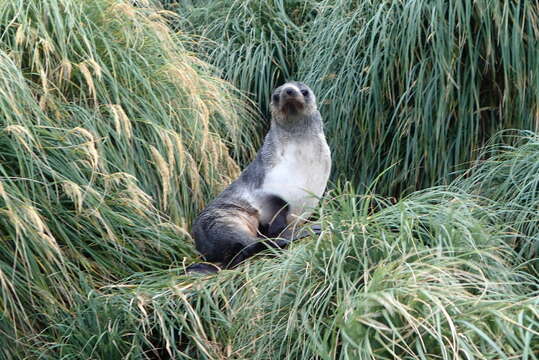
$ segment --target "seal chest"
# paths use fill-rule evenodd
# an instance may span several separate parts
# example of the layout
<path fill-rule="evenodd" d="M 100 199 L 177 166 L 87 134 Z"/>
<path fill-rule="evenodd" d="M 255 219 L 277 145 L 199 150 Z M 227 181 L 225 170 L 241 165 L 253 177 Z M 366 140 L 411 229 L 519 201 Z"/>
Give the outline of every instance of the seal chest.
<path fill-rule="evenodd" d="M 264 192 L 279 196 L 289 204 L 292 214 L 307 219 L 317 204 L 319 199 L 323 194 L 329 177 L 331 160 L 329 148 L 322 133 L 283 144 L 280 152 L 276 157 L 274 165 L 268 170 L 262 186 Z"/>

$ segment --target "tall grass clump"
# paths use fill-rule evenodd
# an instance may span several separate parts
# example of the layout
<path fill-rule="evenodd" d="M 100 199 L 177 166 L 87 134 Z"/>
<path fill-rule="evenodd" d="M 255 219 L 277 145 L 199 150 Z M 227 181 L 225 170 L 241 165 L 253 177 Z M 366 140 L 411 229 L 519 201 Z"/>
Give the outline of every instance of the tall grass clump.
<path fill-rule="evenodd" d="M 252 121 L 229 86 L 212 76 L 207 65 L 186 52 L 178 36 L 169 30 L 167 20 L 172 14 L 153 9 L 139 1 L 136 8 L 121 0 L 75 1 L 14 0 L 0 2 L 0 236 L 0 328 L 1 356 L 19 360 L 54 314 L 68 311 L 81 296 L 91 289 L 137 272 L 165 268 L 194 256 L 187 226 L 207 198 L 237 175 L 238 168 L 233 157 L 249 157 Z"/>
<path fill-rule="evenodd" d="M 321 209 L 322 237 L 306 240 L 273 258 L 255 259 L 235 270 L 223 271 L 211 277 L 189 278 L 174 270 L 167 273 L 140 274 L 107 290 L 102 294 L 94 294 L 72 314 L 60 318 L 51 327 L 39 350 L 43 359 L 103 357 L 218 359 L 506 359 L 514 358 L 537 359 L 539 350 L 538 296 L 531 291 L 533 279 L 513 267 L 512 262 L 516 255 L 506 242 L 506 233 L 493 224 L 497 215 L 480 206 L 475 197 L 438 188 L 408 196 L 396 203 L 370 195 L 335 194 Z"/>
<path fill-rule="evenodd" d="M 523 266 L 534 272 L 539 280 L 539 135 L 535 133 L 521 132 L 515 135 L 501 134 L 507 139 L 506 143 L 513 143 L 513 145 L 491 145 L 484 150 L 485 156 L 481 157 L 464 176 L 456 181 L 454 185 L 492 201 L 493 206 L 500 215 L 500 222 L 506 225 L 510 233 L 514 234 L 512 241 L 513 245 L 522 257 Z"/>
<path fill-rule="evenodd" d="M 539 62 L 536 55 L 539 51 L 539 9 L 534 2 L 517 2 L 510 0 L 448 1 L 353 1 L 349 0 L 301 1 L 226 0 L 228 1 L 174 2 L 164 1 L 167 6 L 181 15 L 176 27 L 201 37 L 189 47 L 219 68 L 223 76 L 248 93 L 266 111 L 271 91 L 277 84 L 289 79 L 304 80 L 317 94 L 334 157 L 334 177 L 353 181 L 362 192 L 386 169 L 376 188 L 377 193 L 394 196 L 453 180 L 452 173 L 477 157 L 479 149 L 499 130 L 511 128 L 538 130 L 537 111 L 539 104 Z"/>
<path fill-rule="evenodd" d="M 538 129 L 537 110 L 539 106 L 539 29 L 538 25 L 539 9 L 535 2 L 503 0 L 455 1 L 367 1 L 329 0 L 320 3 L 317 15 L 310 24 L 300 60 L 299 77 L 312 86 L 324 105 L 320 108 L 327 122 L 327 135 L 333 151 L 335 174 L 352 180 L 362 188 L 369 185 L 383 170 L 390 168 L 378 182 L 377 193 L 395 195 L 449 181 L 453 170 L 477 157 L 479 148 L 501 128 Z"/>
<path fill-rule="evenodd" d="M 205 60 L 215 65 L 223 77 L 248 94 L 260 107 L 263 113 L 267 113 L 272 90 L 283 82 L 296 76 L 298 67 L 297 60 L 301 51 L 299 45 L 305 36 L 303 27 L 315 14 L 315 2 L 308 0 L 295 1 L 287 0 L 227 0 L 219 1 L 178 2 L 171 4 L 164 0 L 165 5 L 180 15 L 180 21 L 175 23 L 178 28 L 197 36 L 197 40 L 191 43 L 191 48 Z"/>

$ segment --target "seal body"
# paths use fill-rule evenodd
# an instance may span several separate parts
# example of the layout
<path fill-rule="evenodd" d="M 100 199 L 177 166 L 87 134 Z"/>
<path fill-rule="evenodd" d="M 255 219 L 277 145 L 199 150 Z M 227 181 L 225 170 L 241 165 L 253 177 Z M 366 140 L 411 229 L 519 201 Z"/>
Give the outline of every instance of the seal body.
<path fill-rule="evenodd" d="M 269 246 L 284 247 L 295 237 L 297 227 L 309 218 L 325 190 L 330 173 L 331 163 L 330 151 L 324 135 L 322 119 L 317 109 L 315 96 L 310 88 L 299 82 L 289 82 L 274 90 L 271 103 L 272 117 L 271 126 L 262 146 L 253 162 L 247 166 L 240 176 L 221 193 L 202 211 L 193 224 L 193 233 L 197 249 L 208 261 L 231 267 Z M 272 238 L 278 238 L 273 241 L 264 241 Z"/>

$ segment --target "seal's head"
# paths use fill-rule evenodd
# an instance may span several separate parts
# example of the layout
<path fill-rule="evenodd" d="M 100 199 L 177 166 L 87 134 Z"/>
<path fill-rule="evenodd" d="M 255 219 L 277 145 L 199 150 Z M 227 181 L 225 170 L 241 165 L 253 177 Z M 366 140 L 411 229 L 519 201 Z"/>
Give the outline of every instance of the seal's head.
<path fill-rule="evenodd" d="M 274 116 L 275 117 L 282 120 L 288 119 L 292 119 L 300 117 L 308 117 L 317 111 L 316 100 L 313 92 L 308 86 L 300 82 L 288 82 L 273 91 L 271 102 L 271 111 Z"/>

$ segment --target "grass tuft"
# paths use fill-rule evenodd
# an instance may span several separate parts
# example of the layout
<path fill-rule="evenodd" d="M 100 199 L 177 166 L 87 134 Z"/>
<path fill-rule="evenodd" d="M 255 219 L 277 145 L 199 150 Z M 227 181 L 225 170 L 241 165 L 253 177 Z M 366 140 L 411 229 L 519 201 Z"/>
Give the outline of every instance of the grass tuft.
<path fill-rule="evenodd" d="M 505 143 L 513 143 L 513 145 L 491 145 L 484 150 L 484 155 L 476 162 L 472 168 L 456 181 L 455 185 L 467 191 L 481 196 L 491 201 L 493 209 L 500 215 L 499 223 L 507 226 L 507 230 L 513 237 L 507 240 L 515 247 L 522 258 L 522 266 L 539 278 L 539 167 L 539 134 L 527 132 L 507 133 L 500 135 L 506 139 Z"/>
<path fill-rule="evenodd" d="M 213 76 L 210 68 L 185 50 L 179 36 L 168 29 L 170 14 L 150 7 L 143 1 L 135 7 L 118 0 L 78 1 L 21 1 L 0 1 L 0 134 L 0 310 L 0 328 L 4 354 L 9 358 L 23 358 L 9 353 L 26 348 L 19 340 L 26 335 L 37 336 L 56 313 L 68 311 L 88 289 L 112 282 L 136 272 L 165 268 L 195 256 L 187 226 L 205 201 L 238 174 L 237 160 L 251 156 L 252 119 L 231 87 Z"/>
<path fill-rule="evenodd" d="M 181 2 L 170 7 L 181 15 L 176 27 L 201 37 L 190 46 L 219 69 L 224 77 L 249 94 L 266 112 L 272 89 L 287 79 L 301 80 L 311 86 L 318 98 L 334 160 L 333 178 L 353 182 L 361 193 L 382 173 L 375 192 L 389 196 L 400 196 L 419 189 L 450 183 L 455 169 L 464 170 L 466 164 L 476 159 L 482 146 L 501 129 L 539 130 L 536 111 L 539 107 L 539 62 L 536 55 L 539 49 L 538 7 L 532 2 L 520 3 L 509 0 L 452 1 L 367 1 L 329 0 L 315 2 L 307 0 L 243 1 L 228 0 L 224 1 Z"/>
<path fill-rule="evenodd" d="M 449 183 L 453 171 L 463 164 L 475 160 L 481 147 L 501 129 L 539 130 L 536 113 L 539 105 L 539 87 L 536 76 L 539 72 L 539 62 L 536 55 L 539 48 L 538 7 L 530 2 L 520 3 L 508 0 L 452 1 L 368 1 L 331 0 L 320 3 L 318 14 L 311 23 L 300 60 L 299 77 L 311 84 L 323 103 L 323 114 L 327 122 L 327 134 L 333 151 L 336 175 L 345 177 L 364 189 L 386 168 L 378 184 L 376 192 L 394 196 L 439 184 Z"/>
<path fill-rule="evenodd" d="M 251 96 L 263 114 L 269 115 L 269 103 L 273 89 L 286 81 L 294 78 L 297 74 L 298 66 L 297 60 L 301 52 L 301 48 L 297 46 L 305 37 L 304 25 L 315 15 L 315 1 L 265 0 L 227 0 L 223 1 L 179 2 L 171 4 L 164 2 L 167 7 L 179 14 L 180 21 L 176 22 L 176 27 L 197 36 L 197 40 L 191 43 L 191 48 L 199 54 L 203 59 L 216 66 L 221 76 Z M 266 129 L 267 125 L 259 128 Z"/>

